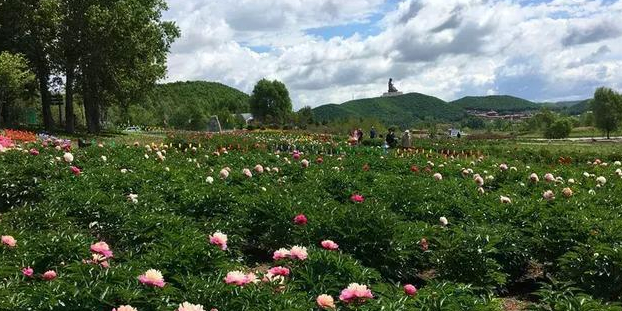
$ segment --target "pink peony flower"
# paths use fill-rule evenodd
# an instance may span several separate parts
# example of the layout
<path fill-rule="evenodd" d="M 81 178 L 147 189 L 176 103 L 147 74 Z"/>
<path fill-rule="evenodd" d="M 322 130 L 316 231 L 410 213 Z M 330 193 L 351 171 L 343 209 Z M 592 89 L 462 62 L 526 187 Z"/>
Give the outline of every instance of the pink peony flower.
<path fill-rule="evenodd" d="M 9 247 L 15 247 L 17 242 L 14 237 L 10 236 L 1 236 L 1 242 Z"/>
<path fill-rule="evenodd" d="M 224 234 L 220 232 L 215 232 L 217 233 L 212 234 L 209 238 L 211 244 L 219 246 L 222 250 L 226 250 L 227 248 L 227 235 Z"/>
<path fill-rule="evenodd" d="M 327 250 L 336 250 L 339 248 L 338 244 L 334 242 L 331 240 L 324 240 L 326 241 L 322 241 L 321 244 L 322 247 Z"/>
<path fill-rule="evenodd" d="M 316 163 L 318 164 L 322 164 L 324 160 L 322 160 L 324 159 L 320 157 L 316 159 Z"/>
<path fill-rule="evenodd" d="M 441 174 L 439 173 L 435 173 L 433 176 L 433 178 L 437 181 L 441 181 L 443 178 Z"/>
<path fill-rule="evenodd" d="M 406 295 L 410 296 L 414 296 L 417 292 L 417 288 L 414 285 L 410 284 L 406 284 L 403 288 Z"/>
<path fill-rule="evenodd" d="M 221 179 L 225 179 L 228 178 L 229 174 L 229 171 L 226 169 L 222 169 L 219 174 L 219 175 Z"/>
<path fill-rule="evenodd" d="M 53 280 L 57 277 L 57 273 L 53 270 L 47 270 L 42 276 L 43 279 L 47 281 L 49 281 Z"/>
<path fill-rule="evenodd" d="M 39 155 L 39 151 L 37 149 L 33 148 L 31 149 L 30 149 L 29 153 L 34 156 L 38 156 Z"/>
<path fill-rule="evenodd" d="M 115 308 L 111 310 L 113 311 L 138 311 L 137 309 L 131 306 L 127 305 L 123 305 L 118 308 Z"/>
<path fill-rule="evenodd" d="M 293 220 L 296 225 L 306 225 L 308 221 L 307 217 L 303 214 L 298 214 L 300 215 L 295 216 L 294 220 Z"/>
<path fill-rule="evenodd" d="M 535 183 L 539 182 L 539 178 L 537 174 L 536 173 L 532 173 L 530 176 L 530 181 L 534 183 Z"/>
<path fill-rule="evenodd" d="M 323 294 L 316 298 L 316 302 L 319 307 L 323 309 L 333 309 L 337 308 L 335 306 L 333 297 L 329 295 Z"/>
<path fill-rule="evenodd" d="M 75 166 L 71 166 L 70 168 L 72 172 L 75 176 L 80 176 L 81 172 L 82 172 L 79 168 Z"/>
<path fill-rule="evenodd" d="M 177 311 L 204 311 L 204 309 L 202 305 L 198 305 L 192 304 L 188 302 L 183 302 L 185 303 L 180 304 L 179 309 L 178 307 Z"/>
<path fill-rule="evenodd" d="M 105 242 L 98 242 L 94 244 L 89 247 L 92 252 L 100 254 L 107 258 L 109 258 L 113 257 L 113 253 L 110 249 L 109 245 Z"/>
<path fill-rule="evenodd" d="M 148 286 L 156 287 L 160 287 L 160 288 L 164 287 L 166 283 L 165 282 L 162 274 L 160 271 L 153 269 L 148 269 L 144 274 L 139 276 L 138 278 L 141 283 Z"/>
<path fill-rule="evenodd" d="M 295 160 L 299 160 L 301 156 L 299 152 L 295 151 L 292 156 L 293 159 Z"/>
<path fill-rule="evenodd" d="M 248 169 L 246 168 L 242 170 L 243 175 L 244 175 L 249 178 L 253 177 L 252 176 L 252 172 Z"/>
<path fill-rule="evenodd" d="M 555 180 L 555 178 L 553 174 L 549 173 L 547 173 L 546 175 L 545 173 L 544 180 L 547 182 L 554 182 Z"/>
<path fill-rule="evenodd" d="M 32 278 L 34 274 L 34 270 L 30 267 L 27 267 L 22 269 L 22 274 L 27 277 Z"/>
<path fill-rule="evenodd" d="M 476 176 L 474 179 L 475 182 L 478 187 L 482 187 L 484 184 L 484 179 L 480 176 Z"/>
<path fill-rule="evenodd" d="M 551 201 L 555 199 L 554 191 L 548 190 L 543 193 L 543 198 L 548 201 Z"/>
<path fill-rule="evenodd" d="M 308 256 L 307 249 L 306 247 L 295 246 L 291 248 L 290 253 L 290 258 L 293 259 L 302 260 L 306 260 Z"/>
<path fill-rule="evenodd" d="M 363 203 L 365 199 L 364 198 L 362 195 L 358 194 L 353 194 L 350 199 L 351 199 L 352 202 L 357 203 Z"/>
<path fill-rule="evenodd" d="M 343 289 L 339 297 L 340 300 L 346 303 L 359 302 L 364 302 L 368 299 L 372 299 L 373 297 L 371 290 L 368 289 L 366 285 L 361 285 L 356 283 L 352 283 L 345 289 Z"/>
<path fill-rule="evenodd" d="M 224 280 L 226 284 L 232 285 L 243 286 L 250 283 L 255 281 L 256 279 L 255 275 L 253 273 L 245 274 L 243 272 L 239 271 L 230 271 L 232 272 L 228 272 Z"/>
<path fill-rule="evenodd" d="M 573 194 L 573 192 L 571 188 L 564 188 L 562 191 L 563 195 L 566 197 L 571 197 Z"/>
<path fill-rule="evenodd" d="M 304 159 L 301 161 L 301 165 L 304 169 L 305 168 L 309 167 L 309 163 L 310 164 L 308 160 Z"/>
<path fill-rule="evenodd" d="M 258 173 L 258 174 L 262 174 L 264 171 L 264 169 L 262 165 L 258 164 L 254 167 L 254 171 Z"/>
<path fill-rule="evenodd" d="M 290 255 L 290 251 L 284 248 L 281 248 L 273 253 L 273 259 L 276 260 L 280 260 L 289 258 Z"/>
<path fill-rule="evenodd" d="M 276 267 L 274 267 L 268 270 L 268 273 L 279 276 L 289 276 L 290 272 L 291 271 L 287 268 L 280 266 Z"/>

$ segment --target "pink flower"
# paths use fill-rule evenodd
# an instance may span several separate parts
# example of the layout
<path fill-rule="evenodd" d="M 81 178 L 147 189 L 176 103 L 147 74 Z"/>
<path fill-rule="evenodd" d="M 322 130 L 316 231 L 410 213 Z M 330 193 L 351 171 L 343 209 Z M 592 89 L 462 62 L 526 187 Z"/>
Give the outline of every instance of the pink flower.
<path fill-rule="evenodd" d="M 551 201 L 556 198 L 555 197 L 554 192 L 550 190 L 548 190 L 543 193 L 543 198 L 548 201 Z"/>
<path fill-rule="evenodd" d="M 406 295 L 410 296 L 414 296 L 417 292 L 417 288 L 414 285 L 410 284 L 406 284 L 403 288 Z"/>
<path fill-rule="evenodd" d="M 530 181 L 534 183 L 535 183 L 539 182 L 539 178 L 537 174 L 536 173 L 532 173 L 530 176 Z"/>
<path fill-rule="evenodd" d="M 484 184 L 484 179 L 480 176 L 476 176 L 474 179 L 474 180 L 477 185 L 477 186 L 482 187 Z"/>
<path fill-rule="evenodd" d="M 555 181 L 555 176 L 550 173 L 546 173 L 548 174 L 545 174 L 544 178 L 546 182 L 551 182 Z"/>
<path fill-rule="evenodd" d="M 222 169 L 219 173 L 219 175 L 221 179 L 225 179 L 228 178 L 229 174 L 229 171 L 226 169 Z"/>
<path fill-rule="evenodd" d="M 138 311 L 137 309 L 132 307 L 132 306 L 127 305 L 123 305 L 118 308 L 115 308 L 111 310 L 114 311 Z"/>
<path fill-rule="evenodd" d="M 202 305 L 198 305 L 192 304 L 188 302 L 183 302 L 185 303 L 180 304 L 179 309 L 178 307 L 177 311 L 204 311 L 203 307 Z"/>
<path fill-rule="evenodd" d="M 358 194 L 353 194 L 350 199 L 351 199 L 352 202 L 359 203 L 363 203 L 365 199 L 364 198 L 362 195 Z"/>
<path fill-rule="evenodd" d="M 290 251 L 284 248 L 281 248 L 273 253 L 273 258 L 274 260 L 278 260 L 287 259 L 290 255 Z"/>
<path fill-rule="evenodd" d="M 153 269 L 148 269 L 144 274 L 139 276 L 138 278 L 139 280 L 142 284 L 154 287 L 159 287 L 161 288 L 165 286 L 165 282 L 162 274 L 160 271 Z"/>
<path fill-rule="evenodd" d="M 33 148 L 31 149 L 30 149 L 29 153 L 34 156 L 38 156 L 39 155 L 39 151 L 37 149 Z"/>
<path fill-rule="evenodd" d="M 366 285 L 361 285 L 356 283 L 352 283 L 345 289 L 341 293 L 339 297 L 340 300 L 346 303 L 359 302 L 364 302 L 368 299 L 372 299 L 373 297 L 371 290 L 368 289 Z"/>
<path fill-rule="evenodd" d="M 1 242 L 9 247 L 15 247 L 17 242 L 16 241 L 13 236 L 1 236 Z"/>
<path fill-rule="evenodd" d="M 227 235 L 224 234 L 220 232 L 217 232 L 212 235 L 209 237 L 211 245 L 216 245 L 220 247 L 222 251 L 227 249 Z"/>
<path fill-rule="evenodd" d="M 301 165 L 304 169 L 305 168 L 309 167 L 309 163 L 310 164 L 308 160 L 304 159 L 301 161 Z"/>
<path fill-rule="evenodd" d="M 257 174 L 262 174 L 264 171 L 264 169 L 262 165 L 258 164 L 254 167 L 255 172 L 259 173 Z"/>
<path fill-rule="evenodd" d="M 107 258 L 109 258 L 113 257 L 113 253 L 110 249 L 109 245 L 105 242 L 99 242 L 90 246 L 90 249 L 92 252 L 100 254 Z"/>
<path fill-rule="evenodd" d="M 320 157 L 316 159 L 316 163 L 318 164 L 322 164 L 323 162 L 323 158 Z"/>
<path fill-rule="evenodd" d="M 253 177 L 252 176 L 252 172 L 248 169 L 246 168 L 242 170 L 243 175 L 244 175 L 249 178 Z"/>
<path fill-rule="evenodd" d="M 499 164 L 499 168 L 503 171 L 506 171 L 508 168 L 507 164 L 502 164 L 500 166 Z"/>
<path fill-rule="evenodd" d="M 324 240 L 326 241 L 322 241 L 321 244 L 322 247 L 327 250 L 336 250 L 339 248 L 338 244 L 334 242 L 331 240 Z"/>
<path fill-rule="evenodd" d="M 564 188 L 562 191 L 563 195 L 566 197 L 571 197 L 573 194 L 573 192 L 571 188 Z"/>
<path fill-rule="evenodd" d="M 245 274 L 243 272 L 239 271 L 230 271 L 232 272 L 228 272 L 224 280 L 226 284 L 232 285 L 243 286 L 250 283 L 254 282 L 256 279 L 255 275 L 253 273 Z"/>
<path fill-rule="evenodd" d="M 303 214 L 298 214 L 300 215 L 295 216 L 294 220 L 293 220 L 295 224 L 300 225 L 306 225 L 308 221 L 307 217 Z"/>
<path fill-rule="evenodd" d="M 269 273 L 273 275 L 284 276 L 289 276 L 290 272 L 291 271 L 287 268 L 280 266 L 276 267 L 274 267 L 268 270 L 268 274 Z"/>
<path fill-rule="evenodd" d="M 419 243 L 420 246 L 423 252 L 427 251 L 429 249 L 429 245 L 427 240 L 426 238 L 422 238 Z"/>
<path fill-rule="evenodd" d="M 307 249 L 306 247 L 295 246 L 291 248 L 290 253 L 290 258 L 293 259 L 303 260 L 307 259 L 308 256 Z"/>
<path fill-rule="evenodd" d="M 72 172 L 75 176 L 80 176 L 81 172 L 82 172 L 79 168 L 75 166 L 71 166 L 71 168 L 70 168 Z"/>
<path fill-rule="evenodd" d="M 333 309 L 337 308 L 335 306 L 333 297 L 329 295 L 323 294 L 316 298 L 316 302 L 319 307 L 323 309 Z"/>
<path fill-rule="evenodd" d="M 34 274 L 34 270 L 30 267 L 27 267 L 22 269 L 22 274 L 27 277 L 32 278 Z"/>
<path fill-rule="evenodd" d="M 299 151 L 295 151 L 292 156 L 294 160 L 299 160 L 301 156 L 298 152 Z"/>
<path fill-rule="evenodd" d="M 57 277 L 57 273 L 53 270 L 47 270 L 42 276 L 43 279 L 47 281 L 49 281 L 53 280 Z"/>

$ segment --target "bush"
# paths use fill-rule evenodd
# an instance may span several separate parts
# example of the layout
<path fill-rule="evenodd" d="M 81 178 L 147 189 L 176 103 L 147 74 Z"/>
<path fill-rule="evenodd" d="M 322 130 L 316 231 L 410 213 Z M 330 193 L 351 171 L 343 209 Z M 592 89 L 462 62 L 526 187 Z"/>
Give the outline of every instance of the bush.
<path fill-rule="evenodd" d="M 570 134 L 573 128 L 572 121 L 567 118 L 562 118 L 564 119 L 559 119 L 555 121 L 545 129 L 545 138 L 552 139 L 560 139 L 567 138 Z"/>

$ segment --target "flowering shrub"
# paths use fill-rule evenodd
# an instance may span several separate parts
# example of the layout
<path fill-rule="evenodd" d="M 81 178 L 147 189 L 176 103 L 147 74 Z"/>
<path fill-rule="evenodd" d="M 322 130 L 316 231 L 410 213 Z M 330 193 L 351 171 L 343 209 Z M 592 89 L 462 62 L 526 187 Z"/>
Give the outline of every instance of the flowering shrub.
<path fill-rule="evenodd" d="M 387 153 L 377 148 L 349 147 L 331 137 L 301 134 L 251 134 L 243 132 L 223 135 L 175 134 L 162 144 L 104 145 L 75 150 L 56 140 L 20 143 L 0 154 L 0 237 L 0 310 L 316 310 L 502 310 L 500 299 L 494 297 L 522 286 L 529 288 L 551 276 L 559 280 L 576 282 L 577 294 L 560 299 L 553 290 L 534 307 L 551 306 L 557 308 L 581 296 L 597 311 L 613 308 L 612 302 L 620 301 L 622 218 L 619 167 L 588 164 L 578 160 L 588 157 L 581 154 L 565 154 L 573 162 L 558 164 L 559 155 L 539 156 L 535 153 L 509 153 L 498 144 L 453 146 L 428 145 L 408 151 Z M 598 155 L 599 159 L 615 164 L 615 154 Z"/>

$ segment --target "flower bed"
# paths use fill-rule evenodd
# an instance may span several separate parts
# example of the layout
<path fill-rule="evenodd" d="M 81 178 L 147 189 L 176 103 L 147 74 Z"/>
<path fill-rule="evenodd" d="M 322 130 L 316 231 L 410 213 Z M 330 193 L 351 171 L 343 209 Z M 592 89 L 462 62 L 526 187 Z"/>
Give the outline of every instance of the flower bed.
<path fill-rule="evenodd" d="M 538 301 L 535 310 L 578 310 L 584 304 L 595 310 L 616 310 L 622 294 L 622 197 L 620 193 L 622 170 L 619 162 L 593 159 L 588 162 L 526 162 L 502 146 L 430 145 L 423 141 L 414 151 L 386 154 L 379 148 L 351 147 L 331 137 L 300 134 L 244 133 L 190 137 L 170 136 L 167 144 L 96 146 L 76 150 L 47 141 L 24 144 L 0 154 L 1 175 L 0 212 L 0 280 L 0 310 L 319 310 L 502 310 L 501 296 L 523 287 Z M 572 282 L 575 289 L 550 280 L 547 275 L 561 282 Z M 487 152 L 450 152 L 446 150 L 483 150 Z"/>

